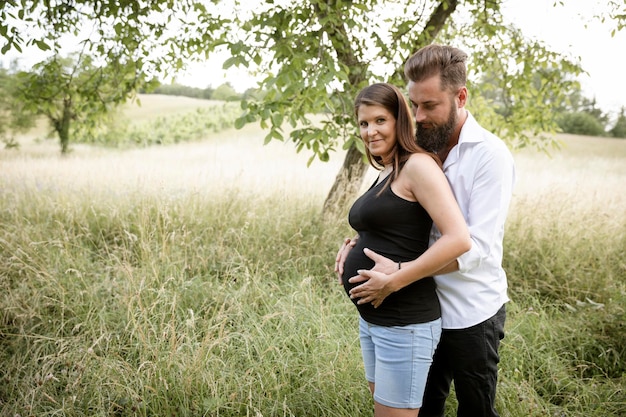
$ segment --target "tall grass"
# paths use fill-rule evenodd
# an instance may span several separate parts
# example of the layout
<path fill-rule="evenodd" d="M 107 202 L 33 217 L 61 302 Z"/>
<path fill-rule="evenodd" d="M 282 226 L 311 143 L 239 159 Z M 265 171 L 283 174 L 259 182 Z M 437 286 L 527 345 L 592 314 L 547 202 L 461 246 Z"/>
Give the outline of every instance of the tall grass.
<path fill-rule="evenodd" d="M 351 380 L 358 378 L 358 360 L 351 352 L 355 344 L 354 336 L 336 337 L 345 328 L 352 328 L 353 316 L 335 286 L 329 285 L 325 254 L 329 250 L 316 235 L 320 228 L 316 208 L 305 202 L 286 206 L 291 209 L 279 217 L 256 216 L 243 198 L 213 200 L 205 197 L 168 199 L 138 196 L 119 201 L 100 200 L 96 205 L 31 194 L 29 208 L 23 207 L 18 219 L 13 212 L 3 215 L 3 224 L 14 224 L 3 237 L 3 386 L 0 397 L 6 413 L 84 415 L 92 410 L 99 415 L 246 415 L 258 411 L 268 415 L 308 414 L 308 410 L 338 395 L 352 392 Z M 256 200 L 257 204 L 268 208 L 273 202 Z M 345 405 L 354 414 L 354 402 Z M 321 406 L 316 415 L 325 415 Z"/>
<path fill-rule="evenodd" d="M 31 160 L 25 152 L 0 155 L 0 416 L 372 416 L 372 403 L 365 384 L 358 343 L 356 313 L 332 273 L 333 259 L 340 240 L 351 233 L 346 220 L 320 217 L 321 205 L 342 160 L 339 154 L 328 164 L 316 163 L 306 169 L 307 155 L 294 155 L 290 144 L 274 143 L 262 147 L 263 132 L 252 129 L 228 131 L 198 143 L 131 151 L 79 149 L 65 159 L 54 152 Z M 520 179 L 507 228 L 505 265 L 508 272 L 512 302 L 508 306 L 507 336 L 503 342 L 498 404 L 501 416 L 621 416 L 626 414 L 625 374 L 626 238 L 625 197 L 618 185 L 623 184 L 626 143 L 606 142 L 615 147 L 608 156 L 568 148 L 552 159 L 529 152 L 516 155 Z M 588 138 L 566 138 L 568 143 L 588 142 L 596 146 L 601 142 Z M 453 416 L 453 397 L 447 413 Z"/>
<path fill-rule="evenodd" d="M 564 150 L 551 157 L 530 153 L 521 153 L 516 157 L 521 176 L 507 226 L 505 266 L 509 276 L 511 297 L 509 329 L 503 348 L 501 408 L 505 410 L 517 399 L 529 409 L 526 415 L 547 416 L 618 416 L 626 414 L 626 340 L 623 336 L 626 319 L 626 196 L 621 190 L 626 178 L 626 142 L 594 138 L 564 136 Z"/>

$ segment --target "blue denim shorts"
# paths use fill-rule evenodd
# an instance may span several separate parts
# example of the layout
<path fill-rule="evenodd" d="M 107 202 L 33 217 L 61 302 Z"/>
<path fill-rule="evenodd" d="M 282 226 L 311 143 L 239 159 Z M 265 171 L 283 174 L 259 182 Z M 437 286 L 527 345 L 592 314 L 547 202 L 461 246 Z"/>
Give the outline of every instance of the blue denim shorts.
<path fill-rule="evenodd" d="M 441 335 L 441 318 L 431 322 L 402 326 L 394 326 L 390 327 L 373 325 L 360 318 L 359 327 L 361 349 L 364 362 L 366 381 L 375 384 L 374 395 L 374 400 L 383 405 L 395 408 L 421 408 L 425 386 L 432 359 Z"/>

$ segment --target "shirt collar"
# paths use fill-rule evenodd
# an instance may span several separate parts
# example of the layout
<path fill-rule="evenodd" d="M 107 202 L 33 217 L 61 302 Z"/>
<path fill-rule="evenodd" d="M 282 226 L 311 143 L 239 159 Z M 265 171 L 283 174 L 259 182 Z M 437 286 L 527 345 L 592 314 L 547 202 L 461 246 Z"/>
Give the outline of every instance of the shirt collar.
<path fill-rule="evenodd" d="M 460 135 L 458 143 L 473 143 L 480 142 L 484 141 L 484 136 L 478 133 L 482 130 L 480 126 L 469 110 L 465 110 L 467 111 L 467 116 L 466 120 L 461 129 Z"/>
<path fill-rule="evenodd" d="M 450 151 L 444 164 L 444 169 L 453 164 L 459 159 L 461 146 L 465 143 L 475 143 L 482 142 L 484 139 L 483 135 L 479 134 L 481 127 L 470 112 L 467 110 L 467 117 L 461 129 L 458 142 Z"/>

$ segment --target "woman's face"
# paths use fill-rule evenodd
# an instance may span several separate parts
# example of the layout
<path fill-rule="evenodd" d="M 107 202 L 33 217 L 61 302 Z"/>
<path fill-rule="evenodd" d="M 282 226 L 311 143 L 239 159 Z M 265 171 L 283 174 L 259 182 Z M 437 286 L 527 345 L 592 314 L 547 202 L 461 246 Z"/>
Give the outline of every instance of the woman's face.
<path fill-rule="evenodd" d="M 357 112 L 357 119 L 360 130 L 360 135 L 365 145 L 368 149 L 371 155 L 381 157 L 384 163 L 388 163 L 392 152 L 397 141 L 396 132 L 396 120 L 393 114 L 389 112 L 386 108 L 378 105 L 360 105 Z"/>

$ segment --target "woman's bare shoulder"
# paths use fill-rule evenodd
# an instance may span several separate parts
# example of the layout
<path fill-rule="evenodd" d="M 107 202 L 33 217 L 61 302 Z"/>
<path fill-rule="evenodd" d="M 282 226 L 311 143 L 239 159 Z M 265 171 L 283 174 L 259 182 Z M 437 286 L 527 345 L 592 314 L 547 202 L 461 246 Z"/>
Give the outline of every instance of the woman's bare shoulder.
<path fill-rule="evenodd" d="M 411 170 L 415 170 L 419 171 L 436 169 L 441 170 L 441 169 L 435 160 L 430 154 L 422 152 L 411 154 L 405 165 L 405 166 Z"/>

